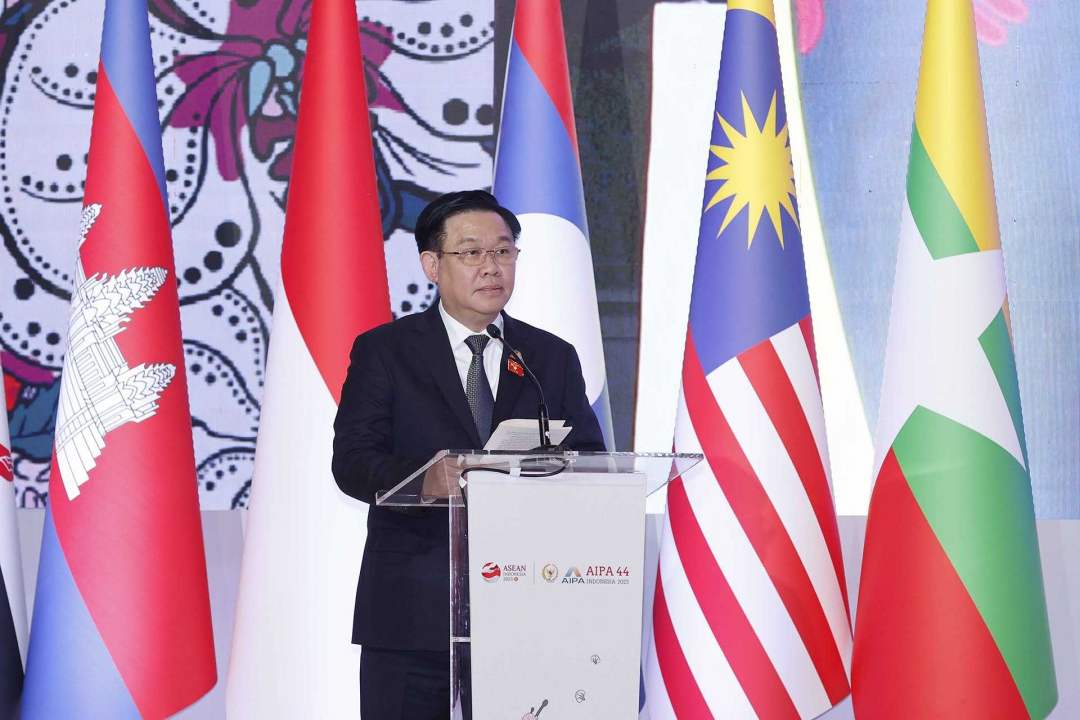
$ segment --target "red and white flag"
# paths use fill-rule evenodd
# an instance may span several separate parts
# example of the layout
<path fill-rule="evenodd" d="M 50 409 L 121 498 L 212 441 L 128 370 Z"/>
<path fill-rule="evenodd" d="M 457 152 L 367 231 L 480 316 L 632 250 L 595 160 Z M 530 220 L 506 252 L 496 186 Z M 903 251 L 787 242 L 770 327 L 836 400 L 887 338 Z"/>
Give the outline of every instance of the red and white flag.
<path fill-rule="evenodd" d="M 28 629 L 14 487 L 13 462 L 7 416 L 7 408 L 4 385 L 0 383 L 0 491 L 0 579 L 3 585 L 0 589 L 0 712 L 4 718 L 12 716 L 18 706 L 23 684 L 23 670 L 28 638 Z"/>
<path fill-rule="evenodd" d="M 354 597 L 365 537 L 367 506 L 342 494 L 331 472 L 333 424 L 354 338 L 363 331 L 392 320 L 358 24 L 353 0 L 313 0 L 281 261 L 281 279 L 275 303 L 227 688 L 227 710 L 230 717 L 271 719 L 359 717 L 359 648 L 351 644 Z"/>

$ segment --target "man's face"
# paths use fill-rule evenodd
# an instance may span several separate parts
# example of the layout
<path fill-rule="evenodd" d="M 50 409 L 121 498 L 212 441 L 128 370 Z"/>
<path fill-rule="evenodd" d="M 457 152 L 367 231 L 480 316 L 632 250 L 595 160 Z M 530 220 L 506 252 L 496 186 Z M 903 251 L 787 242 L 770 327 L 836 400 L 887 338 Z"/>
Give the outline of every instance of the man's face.
<path fill-rule="evenodd" d="M 467 266 L 458 256 L 427 251 L 420 255 L 424 270 L 429 280 L 437 284 L 444 307 L 451 316 L 478 333 L 492 322 L 510 299 L 514 286 L 515 264 L 500 265 L 488 254 L 480 266 Z M 506 223 L 498 213 L 487 211 L 475 211 L 453 215 L 445 223 L 446 237 L 440 250 L 446 253 L 472 249 L 491 250 L 501 247 L 513 246 L 513 236 Z"/>

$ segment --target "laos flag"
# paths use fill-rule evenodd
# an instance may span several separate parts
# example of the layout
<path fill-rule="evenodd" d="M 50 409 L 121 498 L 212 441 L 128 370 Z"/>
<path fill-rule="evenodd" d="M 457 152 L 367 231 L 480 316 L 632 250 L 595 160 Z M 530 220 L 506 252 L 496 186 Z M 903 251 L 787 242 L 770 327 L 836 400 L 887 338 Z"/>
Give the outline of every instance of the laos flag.
<path fill-rule="evenodd" d="M 515 288 L 507 313 L 555 334 L 574 345 L 581 362 L 587 395 L 600 423 L 608 449 L 614 450 L 604 357 L 583 191 L 561 11 L 559 0 L 518 0 L 508 60 L 492 194 L 519 217 L 522 227 Z"/>
<path fill-rule="evenodd" d="M 166 718 L 191 704 L 215 685 L 216 673 L 205 559 L 199 509 L 177 289 L 167 206 L 146 0 L 107 0 L 82 217 L 78 231 L 68 341 L 63 368 L 46 513 L 21 715 L 28 720 L 70 718 Z"/>

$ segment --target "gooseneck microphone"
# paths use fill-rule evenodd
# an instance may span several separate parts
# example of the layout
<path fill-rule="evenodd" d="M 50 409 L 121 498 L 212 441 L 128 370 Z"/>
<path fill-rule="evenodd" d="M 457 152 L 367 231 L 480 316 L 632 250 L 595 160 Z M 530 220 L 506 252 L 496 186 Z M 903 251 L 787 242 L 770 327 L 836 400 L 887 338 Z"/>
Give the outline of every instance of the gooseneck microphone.
<path fill-rule="evenodd" d="M 541 442 L 539 448 L 544 449 L 551 448 L 548 410 L 545 402 L 541 385 L 537 378 L 525 362 L 522 355 L 505 340 L 500 329 L 494 324 L 489 324 L 486 329 L 489 335 L 493 338 L 500 341 L 509 349 L 534 385 L 538 394 L 539 400 L 538 420 Z"/>

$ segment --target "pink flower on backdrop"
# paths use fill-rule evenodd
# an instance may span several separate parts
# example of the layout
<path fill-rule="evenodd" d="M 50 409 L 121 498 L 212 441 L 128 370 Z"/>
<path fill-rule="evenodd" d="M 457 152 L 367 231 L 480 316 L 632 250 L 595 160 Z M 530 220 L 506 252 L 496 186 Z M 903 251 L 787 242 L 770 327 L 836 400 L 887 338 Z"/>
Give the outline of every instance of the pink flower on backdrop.
<path fill-rule="evenodd" d="M 1026 0 L 973 0 L 977 35 L 980 40 L 994 47 L 1000 47 L 1005 44 L 1008 34 L 1008 25 L 1020 25 L 1027 19 L 1029 8 Z M 800 53 L 805 54 L 814 49 L 821 37 L 824 26 L 824 0 L 796 0 L 797 46 Z"/>
<path fill-rule="evenodd" d="M 168 121 L 173 127 L 208 127 L 216 142 L 218 169 L 225 180 L 238 180 L 241 154 L 238 148 L 242 127 L 248 125 L 253 153 L 262 160 L 268 159 L 277 141 L 291 139 L 295 133 L 296 117 L 311 6 L 310 0 L 265 0 L 259 4 L 234 0 L 229 4 L 229 22 L 217 52 L 180 57 L 174 71 L 187 84 L 187 91 L 174 109 Z M 378 68 L 390 55 L 390 32 L 380 22 L 361 22 L 359 26 L 365 63 L 370 68 Z M 401 110 L 401 105 L 380 76 L 368 72 L 369 107 Z M 287 180 L 291 171 L 292 149 L 290 145 L 277 155 L 268 171 L 275 180 Z M 156 0 L 155 5 L 177 28 L 193 22 L 178 15 L 170 1 Z"/>
<path fill-rule="evenodd" d="M 824 17 L 823 0 L 795 0 L 796 10 L 797 38 L 798 53 L 805 54 L 811 51 L 819 41 L 824 27 Z"/>
<path fill-rule="evenodd" d="M 1019 25 L 1027 19 L 1029 10 L 1026 0 L 975 0 L 975 13 L 976 31 L 979 39 L 992 46 L 1000 47 L 1005 44 L 1008 34 L 1008 24 Z"/>

